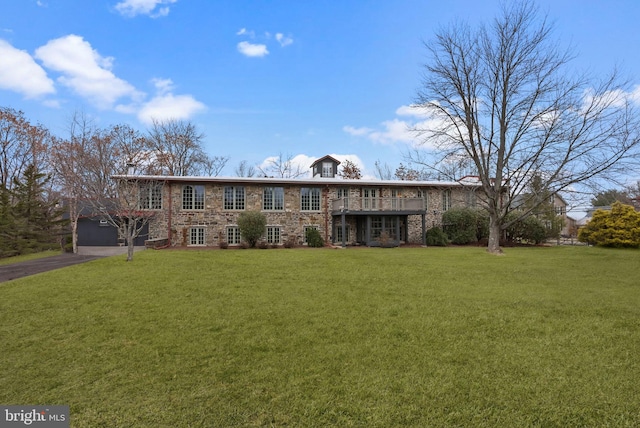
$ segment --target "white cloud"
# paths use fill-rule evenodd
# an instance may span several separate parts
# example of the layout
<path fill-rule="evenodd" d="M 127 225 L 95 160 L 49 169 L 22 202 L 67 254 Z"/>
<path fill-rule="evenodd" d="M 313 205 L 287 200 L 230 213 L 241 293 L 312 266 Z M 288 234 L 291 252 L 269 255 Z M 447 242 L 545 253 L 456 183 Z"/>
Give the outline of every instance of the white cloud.
<path fill-rule="evenodd" d="M 113 63 L 113 58 L 100 56 L 98 52 L 92 48 L 90 44 L 77 35 L 69 35 L 51 41 L 36 50 L 35 56 L 42 61 L 45 67 L 59 72 L 63 75 L 57 79 L 59 83 L 70 88 L 78 94 L 88 99 L 96 106 L 104 109 L 111 108 L 116 101 L 123 97 L 137 98 L 141 95 L 127 82 L 115 76 L 110 69 Z"/>
<path fill-rule="evenodd" d="M 177 119 L 188 119 L 200 111 L 206 108 L 204 104 L 198 101 L 191 95 L 175 95 L 171 92 L 173 89 L 173 82 L 169 79 L 162 79 L 156 78 L 151 80 L 156 88 L 157 92 L 156 96 L 149 101 L 143 104 L 138 113 L 138 117 L 140 121 L 146 124 L 150 124 L 154 119 L 158 120 Z M 127 109 L 123 106 L 122 110 L 123 112 Z"/>
<path fill-rule="evenodd" d="M 247 36 L 254 39 L 255 35 L 254 31 L 250 31 L 245 28 L 242 28 L 235 34 L 240 36 L 243 35 Z"/>
<path fill-rule="evenodd" d="M 55 93 L 54 83 L 47 75 L 44 69 L 34 61 L 30 54 L 24 51 L 15 48 L 7 42 L 0 39 L 0 88 L 10 90 L 22 94 L 27 98 L 35 98 Z"/>
<path fill-rule="evenodd" d="M 170 10 L 169 6 L 162 7 L 162 5 L 168 5 L 176 3 L 178 0 L 125 0 L 116 4 L 115 8 L 122 16 L 133 17 L 137 15 L 147 15 L 153 18 L 167 16 Z"/>
<path fill-rule="evenodd" d="M 276 33 L 275 37 L 278 42 L 283 47 L 287 46 L 293 43 L 293 39 L 290 37 L 285 36 L 281 33 Z"/>
<path fill-rule="evenodd" d="M 416 133 L 415 129 L 442 129 L 442 122 L 431 114 L 425 109 L 420 107 L 404 105 L 395 110 L 396 116 L 403 116 L 381 122 L 379 126 L 375 129 L 364 127 L 359 128 L 348 125 L 343 127 L 343 131 L 355 137 L 363 137 L 380 144 L 387 144 L 389 145 L 402 144 L 413 146 L 421 144 L 423 139 Z"/>
<path fill-rule="evenodd" d="M 373 132 L 373 129 L 365 127 L 357 128 L 348 125 L 343 127 L 343 131 L 353 136 L 365 136 Z"/>
<path fill-rule="evenodd" d="M 237 47 L 239 52 L 246 56 L 251 57 L 263 57 L 269 54 L 269 52 L 266 45 L 262 44 L 254 44 L 244 41 L 239 43 L 238 43 Z"/>

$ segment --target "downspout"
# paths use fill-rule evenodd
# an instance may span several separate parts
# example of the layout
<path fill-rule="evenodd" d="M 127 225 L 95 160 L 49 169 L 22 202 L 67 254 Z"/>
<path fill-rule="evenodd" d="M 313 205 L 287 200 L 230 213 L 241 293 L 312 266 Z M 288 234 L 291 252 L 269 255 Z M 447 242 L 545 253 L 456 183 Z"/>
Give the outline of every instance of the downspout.
<path fill-rule="evenodd" d="M 325 234 L 325 243 L 328 243 L 329 238 L 328 229 L 329 222 L 328 205 L 329 188 L 326 184 L 324 190 L 323 188 L 324 198 L 324 216 L 325 224 L 324 228 Z"/>

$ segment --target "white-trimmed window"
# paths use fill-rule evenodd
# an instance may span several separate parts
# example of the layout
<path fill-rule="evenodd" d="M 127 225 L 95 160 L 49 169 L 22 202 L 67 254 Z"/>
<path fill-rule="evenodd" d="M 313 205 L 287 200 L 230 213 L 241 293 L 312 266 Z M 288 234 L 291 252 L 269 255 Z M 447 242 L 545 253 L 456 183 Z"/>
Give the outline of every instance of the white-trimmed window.
<path fill-rule="evenodd" d="M 467 189 L 466 192 L 466 206 L 470 208 L 475 208 L 477 204 L 477 200 L 476 193 L 473 189 Z"/>
<path fill-rule="evenodd" d="M 363 209 L 368 210 L 373 210 L 377 209 L 377 205 L 378 190 L 375 188 L 362 188 L 363 204 Z"/>
<path fill-rule="evenodd" d="M 452 193 L 450 189 L 448 189 L 442 191 L 442 210 L 443 212 L 448 211 L 451 207 L 452 206 L 451 193 Z"/>
<path fill-rule="evenodd" d="M 321 203 L 321 188 L 301 188 L 301 211 L 320 211 Z"/>
<path fill-rule="evenodd" d="M 284 210 L 284 187 L 265 187 L 263 193 L 263 210 L 272 211 L 280 211 Z"/>
<path fill-rule="evenodd" d="M 206 241 L 205 240 L 205 227 L 190 227 L 189 230 L 189 241 L 188 245 L 195 246 L 204 246 Z"/>
<path fill-rule="evenodd" d="M 153 184 L 145 183 L 140 185 L 139 201 L 139 205 L 141 209 L 159 210 L 162 209 L 162 192 L 163 188 L 162 184 Z"/>
<path fill-rule="evenodd" d="M 418 197 L 418 198 L 422 198 L 424 201 L 424 209 L 427 210 L 429 209 L 429 195 L 427 190 L 425 189 L 419 189 L 417 193 Z"/>
<path fill-rule="evenodd" d="M 280 244 L 281 242 L 281 227 L 279 226 L 267 226 L 266 229 L 266 240 L 268 244 Z"/>
<path fill-rule="evenodd" d="M 242 186 L 226 186 L 224 189 L 224 201 L 223 206 L 225 210 L 245 210 L 245 188 Z"/>
<path fill-rule="evenodd" d="M 239 227 L 235 226 L 231 226 L 227 227 L 227 243 L 230 245 L 239 245 L 241 242 L 241 238 L 240 231 Z"/>
<path fill-rule="evenodd" d="M 334 176 L 333 169 L 333 163 L 331 162 L 323 162 L 322 165 L 322 175 L 320 175 L 324 178 L 331 178 Z"/>
<path fill-rule="evenodd" d="M 349 188 L 344 187 L 346 188 L 338 188 L 337 191 L 337 198 L 341 200 L 342 200 L 342 204 L 340 205 L 344 207 L 344 209 L 348 209 L 349 207 Z"/>
<path fill-rule="evenodd" d="M 303 243 L 306 244 L 307 242 L 307 231 L 311 229 L 320 230 L 320 229 L 318 225 L 308 225 L 303 227 Z"/>
<path fill-rule="evenodd" d="M 204 206 L 205 192 L 204 185 L 184 185 L 182 191 L 182 210 L 204 210 Z"/>

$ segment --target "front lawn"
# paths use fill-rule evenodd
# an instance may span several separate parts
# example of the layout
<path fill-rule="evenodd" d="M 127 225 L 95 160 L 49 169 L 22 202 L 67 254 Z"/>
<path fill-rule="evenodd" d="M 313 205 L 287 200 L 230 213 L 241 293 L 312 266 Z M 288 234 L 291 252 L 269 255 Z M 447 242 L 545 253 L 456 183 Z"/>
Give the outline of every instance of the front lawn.
<path fill-rule="evenodd" d="M 617 426 L 640 426 L 640 252 L 580 247 L 510 248 L 503 257 L 492 256 L 480 248 L 308 249 L 197 251 L 143 251 L 130 263 L 117 256 L 0 284 L 0 404 L 70 404 L 72 427 L 145 427 L 344 426 L 381 427 L 406 426 Z"/>

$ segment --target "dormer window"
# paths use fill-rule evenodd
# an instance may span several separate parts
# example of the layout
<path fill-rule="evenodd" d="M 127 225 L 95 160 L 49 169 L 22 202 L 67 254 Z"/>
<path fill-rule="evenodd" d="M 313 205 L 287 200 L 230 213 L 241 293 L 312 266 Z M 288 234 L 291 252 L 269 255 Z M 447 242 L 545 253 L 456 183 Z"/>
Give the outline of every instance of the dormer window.
<path fill-rule="evenodd" d="M 333 163 L 324 161 L 322 164 L 322 177 L 327 178 L 333 178 Z"/>
<path fill-rule="evenodd" d="M 330 178 L 335 178 L 337 174 L 338 166 L 341 162 L 329 156 L 326 156 L 315 161 L 312 165 L 313 177 Z"/>

